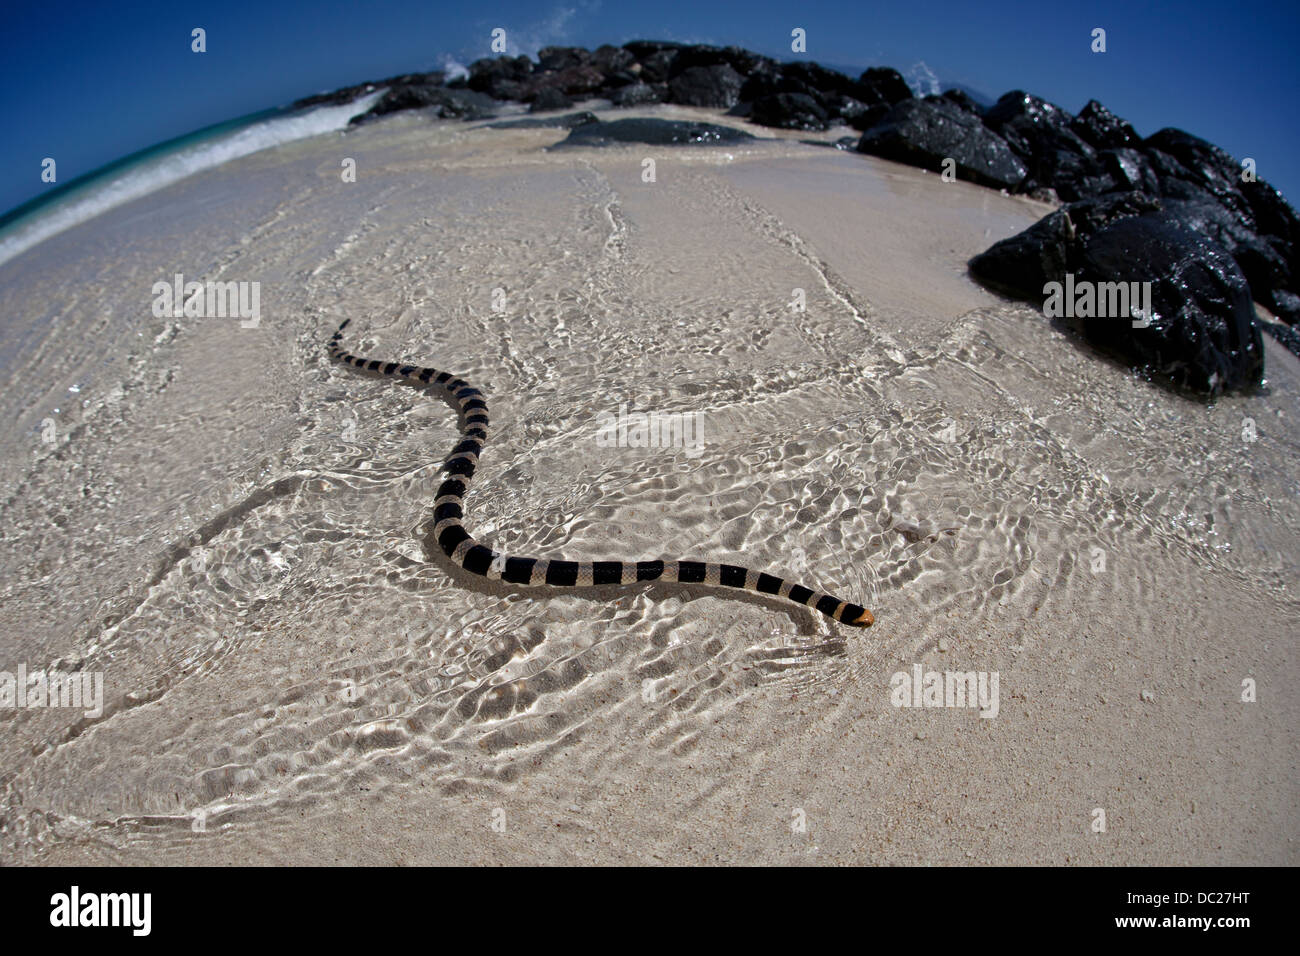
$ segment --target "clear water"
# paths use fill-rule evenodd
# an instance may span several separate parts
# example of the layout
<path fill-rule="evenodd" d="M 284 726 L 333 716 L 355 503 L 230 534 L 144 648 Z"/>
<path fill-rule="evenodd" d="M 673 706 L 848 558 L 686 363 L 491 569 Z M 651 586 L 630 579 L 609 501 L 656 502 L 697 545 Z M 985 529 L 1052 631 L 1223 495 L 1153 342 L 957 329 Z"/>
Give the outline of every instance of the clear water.
<path fill-rule="evenodd" d="M 969 666 L 1015 673 L 1023 657 L 1071 649 L 1080 685 L 1121 681 L 1084 640 L 1099 628 L 1194 641 L 1161 615 L 1172 597 L 1283 635 L 1295 627 L 1297 374 L 1280 367 L 1266 396 L 1201 405 L 1178 398 L 1077 347 L 1030 310 L 998 304 L 961 275 L 965 258 L 1035 219 L 1038 209 L 970 186 L 942 194 L 921 174 L 791 142 L 658 154 L 657 182 L 642 182 L 641 150 L 546 154 L 547 131 L 483 131 L 410 117 L 246 156 L 133 201 L 0 266 L 3 362 L 0 498 L 0 662 L 104 672 L 106 711 L 92 720 L 57 710 L 0 710 L 0 856 L 30 862 L 60 851 L 111 862 L 177 852 L 224 833 L 285 859 L 357 799 L 478 800 L 484 807 L 544 791 L 562 806 L 593 789 L 626 794 L 669 778 L 685 789 L 681 803 L 644 823 L 684 854 L 693 807 L 739 806 L 783 749 L 816 754 L 807 729 L 888 719 L 887 671 L 955 641 Z M 668 584 L 565 594 L 486 583 L 422 552 L 420 537 L 456 423 L 438 396 L 330 365 L 323 344 L 345 316 L 353 352 L 449 369 L 487 392 L 494 428 L 467 506 L 470 531 L 506 552 L 596 559 L 688 556 L 776 570 L 874 608 L 879 625 L 862 633 L 770 600 Z M 173 275 L 262 282 L 262 323 L 152 316 L 150 285 Z M 597 415 L 634 410 L 699 413 L 706 451 L 597 447 Z M 357 159 L 358 182 L 340 181 L 342 158 Z M 806 312 L 789 309 L 794 287 L 806 292 Z M 1265 440 L 1242 442 L 1247 415 Z M 1054 620 L 1056 648 L 1036 628 Z"/>

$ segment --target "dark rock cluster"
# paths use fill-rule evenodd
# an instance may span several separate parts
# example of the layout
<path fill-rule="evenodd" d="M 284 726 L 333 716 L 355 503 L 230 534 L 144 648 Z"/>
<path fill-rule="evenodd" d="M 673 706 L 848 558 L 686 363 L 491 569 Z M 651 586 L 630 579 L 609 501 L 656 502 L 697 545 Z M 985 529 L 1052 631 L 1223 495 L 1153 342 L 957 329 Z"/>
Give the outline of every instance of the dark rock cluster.
<path fill-rule="evenodd" d="M 1170 320 L 1157 328 L 1124 332 L 1125 323 L 1083 330 L 1088 339 L 1195 390 L 1247 387 L 1261 377 L 1257 337 L 1240 328 L 1244 293 L 1252 331 L 1258 328 L 1250 298 L 1265 304 L 1290 326 L 1300 321 L 1300 268 L 1295 261 L 1300 219 L 1280 194 L 1263 180 L 1245 181 L 1240 166 L 1221 149 L 1178 129 L 1164 129 L 1144 139 L 1127 122 L 1092 100 L 1076 115 L 1025 91 L 1011 91 L 987 109 L 959 90 L 917 99 L 897 70 L 872 67 L 855 79 L 809 61 L 785 63 L 739 48 L 639 40 L 620 46 L 543 48 L 535 61 L 526 56 L 485 58 L 472 63 L 467 74 L 447 83 L 444 73 L 408 74 L 300 100 L 295 106 L 344 103 L 382 88 L 386 93 L 358 122 L 404 109 L 434 109 L 443 118 L 477 119 L 492 116 L 501 100 L 527 103 L 532 112 L 560 111 L 583 99 L 602 98 L 621 108 L 663 102 L 722 110 L 768 127 L 815 131 L 846 125 L 858 131 L 857 151 L 957 176 L 982 185 L 1064 202 L 1066 207 L 971 263 L 973 276 L 1031 300 L 1042 301 L 1042 284 L 1087 263 L 1090 274 L 1101 279 L 1146 271 Z M 636 120 L 594 124 L 585 117 L 571 125 L 569 144 L 598 144 L 621 140 L 669 143 L 733 142 L 737 131 L 719 127 L 698 131 Z M 1089 255 L 1093 244 L 1122 246 L 1126 256 Z M 1088 228 L 1100 208 L 1112 211 L 1117 219 L 1098 229 Z M 1051 243 L 1050 236 L 1067 226 L 1075 232 L 1066 248 Z M 1300 337 L 1292 333 L 1278 338 L 1294 345 Z M 1204 265 L 1200 273 L 1187 265 L 1194 259 Z"/>
<path fill-rule="evenodd" d="M 617 142 L 636 142 L 657 145 L 723 145 L 754 140 L 753 136 L 745 131 L 709 123 L 677 121 L 649 118 L 631 118 L 612 121 L 574 124 L 569 135 L 554 148 L 578 146 L 602 146 Z"/>
<path fill-rule="evenodd" d="M 1083 269 L 1096 281 L 1123 281 L 1124 277 L 1154 282 L 1160 320 L 1148 329 L 1131 329 L 1124 323 L 1097 318 L 1081 323 L 1085 338 L 1174 383 L 1206 393 L 1257 386 L 1263 375 L 1262 348 L 1255 343 L 1263 326 L 1294 352 L 1298 337 L 1257 319 L 1251 300 L 1262 303 L 1291 326 L 1300 320 L 1300 268 L 1295 261 L 1300 222 L 1294 210 L 1268 182 L 1244 176 L 1242 167 L 1220 148 L 1181 130 L 1165 128 L 1143 140 L 1130 125 L 1093 100 L 1075 117 L 1038 98 L 1017 91 L 1006 95 L 983 115 L 984 125 L 999 134 L 1025 165 L 1027 174 L 1016 191 L 1050 188 L 1068 205 L 1020 235 L 997 245 L 970 263 L 972 275 L 989 285 L 998 285 L 1029 301 L 1043 301 L 1043 286 L 1029 287 L 1030 276 L 1056 282 Z M 1123 222 L 1093 230 L 1085 224 L 1097 208 L 1119 210 Z M 1079 223 L 1067 255 L 1063 260 L 1052 229 Z M 1005 281 L 1013 268 L 1020 276 L 1019 286 Z M 1043 275 L 1045 263 L 1056 269 Z"/>
<path fill-rule="evenodd" d="M 1001 137 L 987 128 L 977 115 L 946 99 L 937 96 L 926 100 L 913 99 L 900 102 L 862 136 L 857 147 L 859 151 L 912 165 L 940 170 L 945 159 L 952 158 L 955 175 L 992 188 L 1014 189 L 1025 181 L 1026 165 Z"/>
<path fill-rule="evenodd" d="M 1043 302 L 1048 283 L 1056 283 L 1072 298 L 1074 288 L 1087 289 L 1087 309 L 1067 308 L 1062 319 L 1095 346 L 1178 387 L 1203 394 L 1258 386 L 1264 373 L 1263 345 L 1248 283 L 1232 257 L 1222 247 L 1188 225 L 1160 201 L 1137 191 L 1068 203 L 1018 235 L 995 244 L 968 264 L 972 275 L 990 287 L 1030 301 Z M 1124 297 L 1125 306 L 1111 315 L 1097 299 L 1106 294 Z M 1149 282 L 1150 301 L 1136 292 Z"/>

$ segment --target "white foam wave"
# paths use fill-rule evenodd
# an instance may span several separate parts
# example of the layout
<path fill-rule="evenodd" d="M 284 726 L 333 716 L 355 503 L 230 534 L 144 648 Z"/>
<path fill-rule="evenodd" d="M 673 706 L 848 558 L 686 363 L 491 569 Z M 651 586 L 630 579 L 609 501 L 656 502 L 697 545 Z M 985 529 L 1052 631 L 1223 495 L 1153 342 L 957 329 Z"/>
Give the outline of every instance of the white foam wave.
<path fill-rule="evenodd" d="M 246 126 L 148 158 L 86 187 L 12 225 L 0 239 L 0 265 L 52 236 L 89 220 L 111 209 L 199 172 L 270 147 L 344 128 L 351 117 L 367 111 L 383 94 L 384 90 L 378 90 L 348 104 L 322 107 L 254 122 Z"/>
<path fill-rule="evenodd" d="M 908 72 L 907 81 L 915 95 L 919 97 L 930 95 L 938 95 L 941 89 L 937 74 L 923 61 L 919 61 L 911 66 Z"/>
<path fill-rule="evenodd" d="M 443 57 L 443 70 L 445 74 L 445 82 L 450 82 L 463 77 L 468 77 L 469 73 L 468 68 L 452 56 L 448 54 Z"/>

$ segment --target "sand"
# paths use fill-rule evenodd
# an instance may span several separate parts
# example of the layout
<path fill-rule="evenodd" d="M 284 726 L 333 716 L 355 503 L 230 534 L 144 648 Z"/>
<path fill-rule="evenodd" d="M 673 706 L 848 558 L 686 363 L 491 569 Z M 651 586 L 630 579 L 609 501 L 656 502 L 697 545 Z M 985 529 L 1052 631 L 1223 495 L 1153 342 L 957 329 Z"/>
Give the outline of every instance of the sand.
<path fill-rule="evenodd" d="M 965 277 L 966 259 L 1038 219 L 1048 206 L 782 135 L 745 147 L 544 151 L 563 131 L 486 129 L 404 115 L 240 158 L 109 212 L 0 266 L 0 532 L 0 667 L 103 673 L 105 712 L 0 707 L 0 863 L 449 863 L 1296 864 L 1297 679 L 1300 363 L 1269 340 L 1267 393 L 1204 404 L 1181 398 L 1082 347 L 1032 309 L 1001 301 Z M 438 397 L 329 365 L 323 343 L 345 317 L 354 352 L 449 368 L 488 393 L 494 430 L 467 505 L 470 531 L 506 551 L 592 559 L 690 556 L 780 570 L 875 609 L 878 625 L 861 632 L 768 600 L 672 585 L 566 594 L 489 584 L 423 554 L 420 534 L 456 424 Z M 153 316 L 151 286 L 175 275 L 261 283 L 261 320 Z M 891 704 L 891 680 L 914 669 L 997 674 L 998 712 Z M 620 408 L 697 415 L 705 449 L 599 447 L 597 418 Z M 357 182 L 340 180 L 343 158 L 357 160 Z"/>

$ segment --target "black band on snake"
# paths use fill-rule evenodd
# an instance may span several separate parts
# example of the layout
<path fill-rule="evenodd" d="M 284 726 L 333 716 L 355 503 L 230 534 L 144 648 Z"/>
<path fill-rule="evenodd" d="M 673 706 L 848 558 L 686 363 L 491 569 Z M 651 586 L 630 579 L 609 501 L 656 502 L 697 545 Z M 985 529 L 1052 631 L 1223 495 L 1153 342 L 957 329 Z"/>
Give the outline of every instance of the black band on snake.
<path fill-rule="evenodd" d="M 462 438 L 442 465 L 447 477 L 437 491 L 431 537 L 451 560 L 468 572 L 521 586 L 586 587 L 605 585 L 632 585 L 649 581 L 703 584 L 710 587 L 734 588 L 783 598 L 808 607 L 849 626 L 865 627 L 875 623 L 872 613 L 863 607 L 765 573 L 733 565 L 688 560 L 580 561 L 536 558 L 501 554 L 475 541 L 463 527 L 463 502 L 488 434 L 489 416 L 484 394 L 458 377 L 435 369 L 363 358 L 344 351 L 339 343 L 350 320 L 343 321 L 327 347 L 330 357 L 352 366 L 401 379 L 444 388 L 457 403 L 462 414 Z"/>

